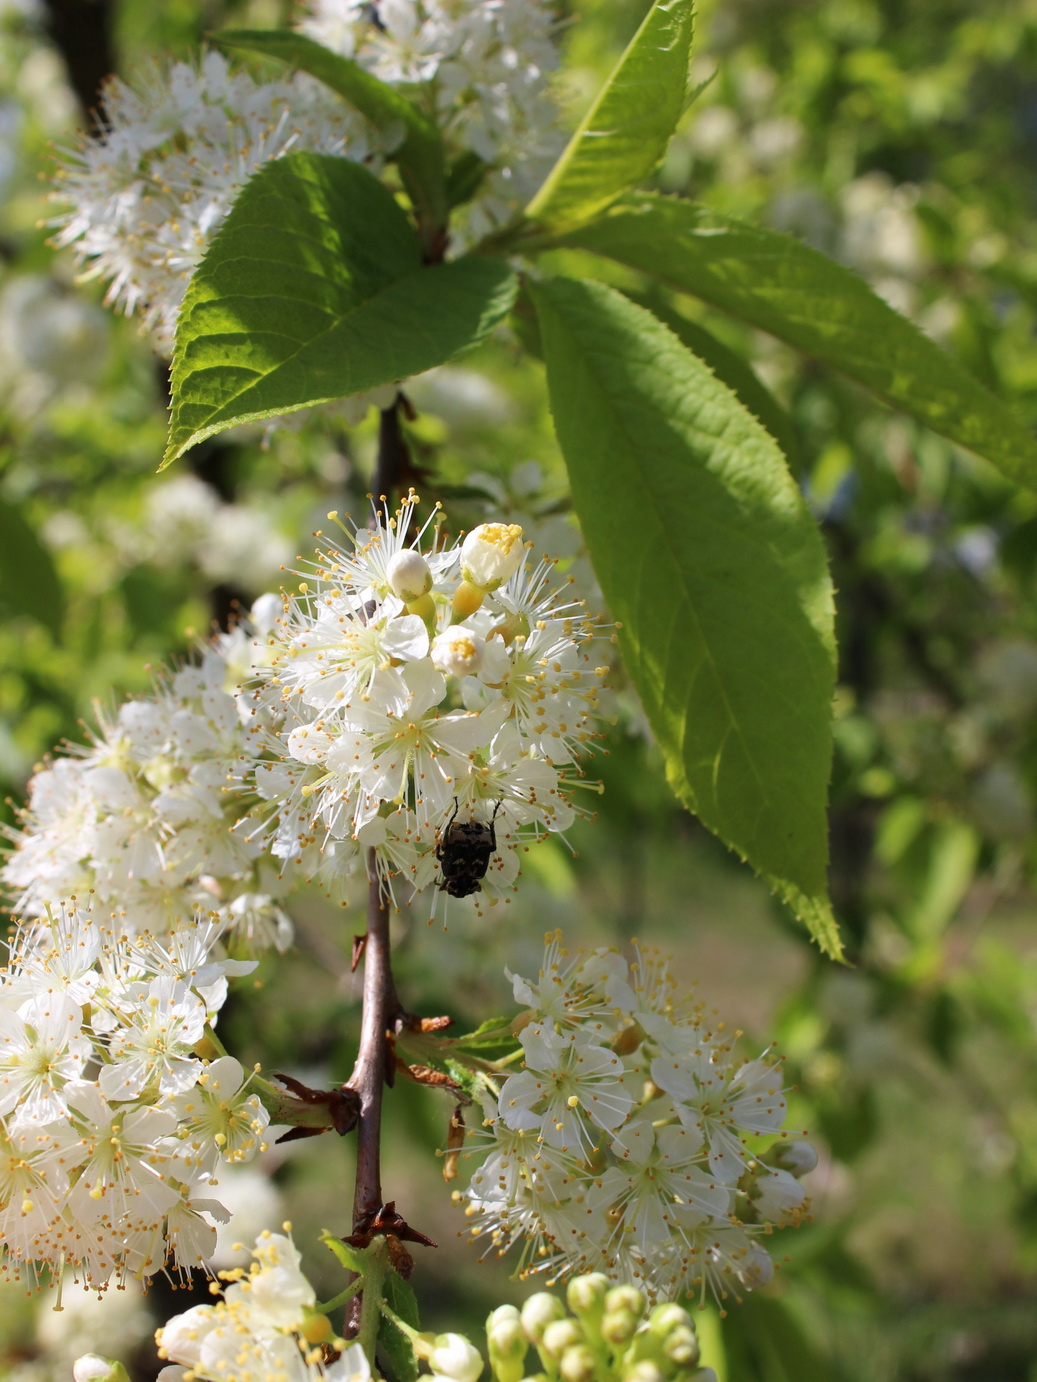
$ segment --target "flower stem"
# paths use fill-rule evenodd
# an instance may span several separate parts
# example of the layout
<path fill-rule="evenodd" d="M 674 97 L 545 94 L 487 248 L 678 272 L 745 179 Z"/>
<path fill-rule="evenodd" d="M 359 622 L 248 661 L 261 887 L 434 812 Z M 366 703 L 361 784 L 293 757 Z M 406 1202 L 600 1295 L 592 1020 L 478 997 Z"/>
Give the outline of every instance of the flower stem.
<path fill-rule="evenodd" d="M 374 1240 L 365 1256 L 364 1288 L 359 1297 L 359 1326 L 356 1337 L 373 1368 L 374 1364 L 385 1279 L 390 1269 L 388 1240 L 382 1237 Z"/>

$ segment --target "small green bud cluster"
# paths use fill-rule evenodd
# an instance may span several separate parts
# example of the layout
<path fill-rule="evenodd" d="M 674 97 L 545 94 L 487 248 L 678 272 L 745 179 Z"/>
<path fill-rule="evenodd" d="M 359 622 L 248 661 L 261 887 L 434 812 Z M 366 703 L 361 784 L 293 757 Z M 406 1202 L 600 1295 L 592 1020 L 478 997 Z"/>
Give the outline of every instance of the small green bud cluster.
<path fill-rule="evenodd" d="M 674 1302 L 659 1302 L 649 1310 L 644 1293 L 632 1286 L 613 1286 L 603 1273 L 576 1276 L 567 1285 L 565 1302 L 546 1291 L 533 1294 L 520 1309 L 506 1304 L 493 1311 L 487 1319 L 487 1345 L 492 1375 L 496 1382 L 716 1382 L 713 1370 L 699 1366 L 699 1345 L 690 1314 Z M 539 1358 L 540 1371 L 526 1371 L 530 1346 Z"/>

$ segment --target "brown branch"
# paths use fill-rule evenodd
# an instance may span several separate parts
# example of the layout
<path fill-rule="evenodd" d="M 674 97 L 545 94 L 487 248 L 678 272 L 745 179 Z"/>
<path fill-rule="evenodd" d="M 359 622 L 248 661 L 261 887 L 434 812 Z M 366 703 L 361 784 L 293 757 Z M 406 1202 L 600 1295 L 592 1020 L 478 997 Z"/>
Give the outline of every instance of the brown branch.
<path fill-rule="evenodd" d="M 364 958 L 363 1007 L 359 1048 L 354 1070 L 346 1086 L 359 1096 L 355 1189 L 353 1216 L 354 1232 L 379 1211 L 383 1204 L 380 1174 L 381 1118 L 384 1085 L 389 1077 L 389 1033 L 396 1020 L 398 1005 L 391 969 L 388 902 L 384 899 L 377 872 L 375 850 L 371 847 L 367 853 L 369 891 L 368 920 Z"/>
<path fill-rule="evenodd" d="M 410 453 L 403 435 L 400 417 L 401 407 L 407 406 L 403 396 L 398 393 L 393 403 L 380 413 L 378 455 L 373 489 L 376 502 L 384 498 L 391 513 L 405 476 L 409 475 L 411 462 Z"/>

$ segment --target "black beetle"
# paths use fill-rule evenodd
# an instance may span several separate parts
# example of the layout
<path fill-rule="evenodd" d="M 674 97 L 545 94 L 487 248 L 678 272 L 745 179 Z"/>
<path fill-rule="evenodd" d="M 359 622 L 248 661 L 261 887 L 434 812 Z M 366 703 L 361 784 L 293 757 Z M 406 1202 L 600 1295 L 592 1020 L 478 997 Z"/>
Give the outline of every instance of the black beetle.
<path fill-rule="evenodd" d="M 455 797 L 455 809 L 434 852 L 441 866 L 442 876 L 439 887 L 451 896 L 466 897 L 480 891 L 491 859 L 496 850 L 496 841 L 494 823 L 503 799 L 498 800 L 489 824 L 474 820 L 457 822 L 458 805 Z"/>

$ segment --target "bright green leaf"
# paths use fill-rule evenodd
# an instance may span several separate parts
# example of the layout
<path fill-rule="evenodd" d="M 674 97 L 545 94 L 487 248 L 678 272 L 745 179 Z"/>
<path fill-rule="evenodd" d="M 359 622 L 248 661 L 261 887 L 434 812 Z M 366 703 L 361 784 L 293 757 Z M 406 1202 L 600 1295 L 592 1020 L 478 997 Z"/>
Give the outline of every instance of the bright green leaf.
<path fill-rule="evenodd" d="M 410 1338 L 398 1324 L 392 1314 L 383 1310 L 378 1322 L 377 1345 L 378 1351 L 384 1355 L 391 1367 L 391 1375 L 399 1382 L 416 1382 L 419 1375 L 419 1365 Z"/>
<path fill-rule="evenodd" d="M 689 320 L 656 297 L 648 298 L 627 294 L 649 310 L 669 327 L 688 349 L 712 369 L 715 375 L 735 393 L 746 408 L 757 418 L 778 444 L 786 457 L 794 462 L 798 455 L 798 446 L 791 420 L 743 357 L 698 323 Z"/>
<path fill-rule="evenodd" d="M 364 1271 L 364 1260 L 362 1255 L 357 1252 L 340 1238 L 325 1230 L 320 1236 L 320 1240 L 336 1257 L 342 1266 L 349 1270 L 361 1275 Z"/>
<path fill-rule="evenodd" d="M 618 197 L 644 180 L 661 160 L 685 104 L 694 15 L 693 0 L 656 0 L 600 95 L 572 137 L 563 154 L 524 214 L 528 219 L 546 227 L 569 227 L 589 220 Z"/>
<path fill-rule="evenodd" d="M 63 589 L 50 554 L 20 510 L 0 499 L 0 604 L 8 613 L 18 616 L 27 616 L 45 626 L 56 639 L 60 638 L 65 606 Z"/>
<path fill-rule="evenodd" d="M 386 1276 L 383 1288 L 383 1298 L 394 1313 L 407 1324 L 416 1329 L 420 1329 L 420 1319 L 418 1305 L 414 1292 L 407 1280 L 394 1270 L 390 1270 Z"/>
<path fill-rule="evenodd" d="M 500 260 L 470 256 L 447 264 L 423 265 L 417 236 L 390 192 L 361 165 L 334 157 L 299 153 L 266 164 L 246 186 L 215 238 L 190 284 L 178 324 L 172 371 L 173 407 L 165 465 L 208 436 L 235 425 L 366 391 L 425 371 L 478 342 L 508 313 L 516 293 L 516 275 Z"/>
<path fill-rule="evenodd" d="M 652 315 L 606 285 L 557 278 L 534 288 L 555 422 L 588 546 L 608 604 L 622 626 L 623 657 L 666 758 L 671 785 L 705 824 L 763 874 L 830 955 L 841 951 L 826 892 L 827 842 L 825 808 L 831 749 L 830 715 L 834 676 L 832 591 L 820 536 L 776 444 L 726 387 Z"/>
<path fill-rule="evenodd" d="M 962 367 L 878 297 L 856 274 L 789 236 L 722 217 L 690 203 L 643 194 L 630 197 L 597 222 L 551 241 L 593 251 L 658 278 L 670 287 L 694 295 L 791 344 L 870 389 L 890 405 L 905 410 L 936 431 L 985 457 L 1016 482 L 1037 489 L 1037 441 L 1004 402 L 991 395 Z"/>
<path fill-rule="evenodd" d="M 399 1325 L 398 1320 L 414 1329 L 420 1329 L 418 1305 L 413 1291 L 408 1282 L 394 1270 L 390 1269 L 385 1279 L 383 1290 L 383 1303 L 378 1332 L 378 1345 L 391 1363 L 393 1372 L 399 1382 L 414 1382 L 418 1375 L 418 1364 L 410 1337 Z"/>
<path fill-rule="evenodd" d="M 238 30 L 220 32 L 213 37 L 220 45 L 280 59 L 312 75 L 346 99 L 378 129 L 384 132 L 402 131 L 401 143 L 392 156 L 399 165 L 402 180 L 422 219 L 438 227 L 444 226 L 447 218 L 445 155 L 439 130 L 397 87 L 389 86 L 351 60 L 333 52 L 304 35 L 291 30 Z"/>

